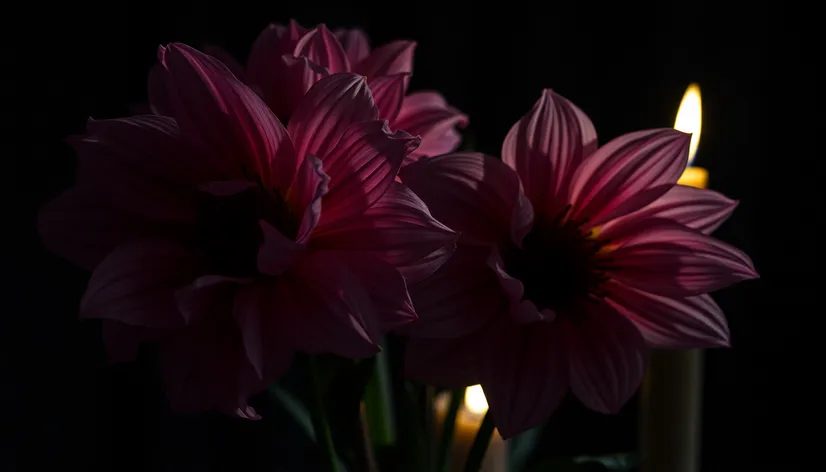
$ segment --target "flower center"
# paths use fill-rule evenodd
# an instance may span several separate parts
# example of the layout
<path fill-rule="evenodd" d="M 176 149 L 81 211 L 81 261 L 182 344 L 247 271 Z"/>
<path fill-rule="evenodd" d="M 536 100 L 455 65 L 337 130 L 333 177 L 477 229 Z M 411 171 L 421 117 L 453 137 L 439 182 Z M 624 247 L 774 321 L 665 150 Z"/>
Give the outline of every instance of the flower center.
<path fill-rule="evenodd" d="M 559 314 L 571 314 L 577 312 L 582 301 L 592 300 L 604 296 L 604 292 L 599 288 L 607 280 L 602 265 L 608 260 L 598 254 L 608 241 L 598 241 L 590 236 L 592 232 L 581 229 L 588 220 L 574 221 L 565 218 L 570 208 L 569 206 L 554 218 L 537 218 L 533 228 L 523 239 L 522 248 L 512 247 L 505 259 L 507 273 L 521 281 L 524 287 L 523 298 L 532 302 L 541 310 L 548 308 Z"/>
<path fill-rule="evenodd" d="M 257 256 L 263 237 L 259 221 L 264 220 L 271 224 L 285 236 L 294 241 L 297 236 L 298 226 L 290 210 L 277 191 L 273 193 L 260 185 L 253 185 L 243 191 L 226 195 L 217 195 L 207 192 L 201 192 L 196 225 L 196 246 L 205 254 L 208 272 L 225 276 L 248 277 L 259 275 L 257 267 Z"/>

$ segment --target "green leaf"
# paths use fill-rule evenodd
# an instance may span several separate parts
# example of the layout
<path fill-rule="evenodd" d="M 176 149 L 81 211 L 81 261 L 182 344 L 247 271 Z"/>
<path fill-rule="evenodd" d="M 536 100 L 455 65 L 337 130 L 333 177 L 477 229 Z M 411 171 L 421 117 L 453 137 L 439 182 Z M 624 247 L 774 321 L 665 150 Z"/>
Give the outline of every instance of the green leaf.
<path fill-rule="evenodd" d="M 508 442 L 508 450 L 507 455 L 509 472 L 522 472 L 526 470 L 526 467 L 535 449 L 537 444 L 541 437 L 544 426 L 540 426 L 524 432 L 512 438 Z"/>
<path fill-rule="evenodd" d="M 279 385 L 275 384 L 269 388 L 269 392 L 292 417 L 310 439 L 314 442 L 316 438 L 310 414 L 302 402 L 291 393 Z"/>
<path fill-rule="evenodd" d="M 375 367 L 366 389 L 364 399 L 370 432 L 375 447 L 391 446 L 395 444 L 397 436 L 390 373 L 390 368 L 387 350 L 385 349 L 376 355 Z M 381 343 L 386 346 L 386 341 Z"/>

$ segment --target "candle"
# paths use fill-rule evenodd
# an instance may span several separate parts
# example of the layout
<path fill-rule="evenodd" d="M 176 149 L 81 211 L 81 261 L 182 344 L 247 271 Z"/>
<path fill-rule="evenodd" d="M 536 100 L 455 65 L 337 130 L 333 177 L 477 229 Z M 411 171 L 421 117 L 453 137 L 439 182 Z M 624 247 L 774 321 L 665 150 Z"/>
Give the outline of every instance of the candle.
<path fill-rule="evenodd" d="M 461 471 L 477 432 L 488 409 L 488 405 L 481 386 L 476 385 L 466 388 L 464 400 L 457 413 L 454 431 L 453 447 L 450 459 L 450 471 Z M 507 467 L 505 442 L 496 430 L 494 430 L 480 472 L 505 472 Z M 441 433 L 445 417 L 449 408 L 450 396 L 448 392 L 444 392 L 436 397 L 434 406 L 437 431 L 437 440 L 440 440 Z"/>
<path fill-rule="evenodd" d="M 700 429 L 703 375 L 703 351 L 699 349 L 682 350 L 653 350 L 642 386 L 640 426 L 640 441 L 643 454 L 642 472 L 698 472 L 700 468 Z M 706 189 L 709 171 L 699 167 L 691 166 L 698 147 L 702 123 L 702 112 L 700 90 L 698 84 L 690 84 L 684 95 L 675 122 L 674 128 L 684 132 L 692 133 L 689 149 L 688 165 L 677 184 Z"/>

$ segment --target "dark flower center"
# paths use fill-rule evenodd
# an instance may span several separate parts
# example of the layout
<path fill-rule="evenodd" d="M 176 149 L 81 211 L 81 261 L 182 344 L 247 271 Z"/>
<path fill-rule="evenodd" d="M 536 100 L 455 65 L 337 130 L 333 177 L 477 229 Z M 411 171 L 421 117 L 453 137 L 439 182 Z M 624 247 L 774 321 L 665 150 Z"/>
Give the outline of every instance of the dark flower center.
<path fill-rule="evenodd" d="M 278 192 L 270 191 L 260 185 L 255 185 L 245 190 L 228 195 L 217 195 L 207 192 L 200 192 L 196 229 L 196 246 L 204 253 L 207 263 L 207 271 L 214 274 L 238 277 L 248 277 L 258 275 L 257 262 L 258 249 L 264 239 L 259 220 L 265 220 L 291 240 L 295 240 L 298 229 L 295 219 L 289 208 Z"/>
<path fill-rule="evenodd" d="M 522 248 L 513 247 L 506 253 L 505 262 L 507 273 L 521 281 L 525 290 L 523 298 L 532 302 L 541 310 L 548 307 L 559 314 L 568 314 L 577 313 L 582 302 L 605 296 L 600 287 L 606 280 L 602 266 L 608 260 L 597 255 L 606 242 L 593 239 L 590 232 L 582 230 L 582 226 L 588 221 L 574 221 L 565 219 L 569 206 L 562 213 L 553 218 L 537 218 L 531 231 L 523 240 Z"/>

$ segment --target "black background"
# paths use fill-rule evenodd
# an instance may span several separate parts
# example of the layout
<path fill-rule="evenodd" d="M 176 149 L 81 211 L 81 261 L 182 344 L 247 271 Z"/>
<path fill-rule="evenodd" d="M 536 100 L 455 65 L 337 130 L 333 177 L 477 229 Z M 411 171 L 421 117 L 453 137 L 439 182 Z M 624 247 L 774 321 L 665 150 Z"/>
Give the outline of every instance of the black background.
<path fill-rule="evenodd" d="M 717 294 L 730 320 L 734 348 L 708 353 L 704 424 L 704 470 L 793 470 L 817 454 L 806 441 L 818 431 L 817 404 L 809 402 L 819 370 L 803 339 L 804 326 L 813 331 L 824 311 L 819 305 L 823 163 L 815 122 L 819 84 L 814 73 L 823 55 L 804 52 L 807 37 L 817 35 L 805 22 L 813 13 L 754 1 L 743 7 L 682 2 L 603 6 L 591 2 L 474 4 L 470 2 L 351 4 L 231 1 L 219 2 L 127 2 L 18 5 L 22 11 L 7 16 L 3 74 L 6 159 L 14 162 L 13 192 L 5 202 L 21 220 L 8 226 L 23 240 L 7 244 L 4 270 L 12 284 L 3 345 L 3 470 L 29 470 L 48 464 L 79 470 L 273 470 L 273 457 L 296 451 L 285 438 L 269 431 L 275 420 L 255 423 L 231 420 L 210 414 L 180 418 L 166 411 L 150 362 L 106 368 L 96 326 L 76 321 L 76 307 L 88 275 L 42 250 L 34 226 L 36 209 L 71 183 L 75 162 L 64 136 L 81 132 L 87 117 L 103 118 L 127 115 L 131 106 L 145 101 L 145 78 L 158 44 L 179 41 L 198 46 L 208 42 L 221 45 L 241 59 L 266 23 L 297 18 L 303 25 L 362 26 L 376 45 L 398 37 L 418 40 L 413 89 L 435 88 L 472 118 L 468 136 L 478 150 L 496 154 L 509 127 L 532 106 L 545 86 L 573 100 L 592 118 L 603 142 L 626 131 L 671 125 L 686 84 L 699 81 L 703 95 L 703 133 L 696 164 L 710 169 L 711 187 L 742 201 L 736 213 L 717 235 L 750 253 L 762 277 Z M 635 401 L 616 418 L 585 412 L 572 402 L 554 417 L 542 454 L 620 452 L 635 448 Z"/>

